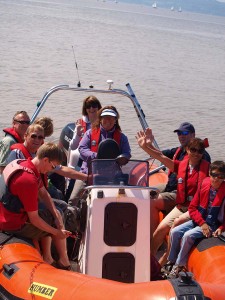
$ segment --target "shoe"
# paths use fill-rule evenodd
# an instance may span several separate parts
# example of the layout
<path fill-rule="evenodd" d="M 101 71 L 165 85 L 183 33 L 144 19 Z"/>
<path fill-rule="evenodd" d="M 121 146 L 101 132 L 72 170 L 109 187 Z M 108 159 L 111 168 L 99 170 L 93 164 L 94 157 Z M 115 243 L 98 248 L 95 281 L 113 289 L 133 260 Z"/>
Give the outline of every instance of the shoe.
<path fill-rule="evenodd" d="M 54 267 L 58 269 L 66 270 L 70 271 L 71 269 L 71 265 L 66 266 L 62 264 L 58 261 L 57 262 L 53 262 L 51 265 Z"/>
<path fill-rule="evenodd" d="M 179 273 L 182 272 L 187 272 L 187 271 L 186 267 L 182 266 L 174 265 L 171 271 L 167 277 L 169 279 L 174 279 L 179 277 Z"/>
<path fill-rule="evenodd" d="M 163 273 L 168 275 L 172 270 L 172 269 L 174 265 L 175 264 L 170 261 L 168 261 L 162 268 L 161 270 Z"/>

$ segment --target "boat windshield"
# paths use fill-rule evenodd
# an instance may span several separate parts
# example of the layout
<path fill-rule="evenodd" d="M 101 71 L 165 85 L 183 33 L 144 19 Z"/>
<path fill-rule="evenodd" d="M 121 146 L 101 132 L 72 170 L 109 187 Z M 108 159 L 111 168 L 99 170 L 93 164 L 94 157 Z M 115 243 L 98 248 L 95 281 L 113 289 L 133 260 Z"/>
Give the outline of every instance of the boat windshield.
<path fill-rule="evenodd" d="M 93 180 L 93 185 L 122 185 L 137 186 L 148 187 L 149 169 L 149 165 L 148 161 L 138 160 L 130 160 L 124 165 L 120 165 L 116 159 L 96 159 L 91 162 L 91 172 Z"/>

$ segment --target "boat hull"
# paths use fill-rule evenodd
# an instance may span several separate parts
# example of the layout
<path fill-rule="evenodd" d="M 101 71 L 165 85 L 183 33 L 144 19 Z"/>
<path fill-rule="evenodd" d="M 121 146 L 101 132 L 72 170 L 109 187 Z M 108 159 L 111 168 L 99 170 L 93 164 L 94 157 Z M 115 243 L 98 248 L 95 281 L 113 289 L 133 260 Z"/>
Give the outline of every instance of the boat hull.
<path fill-rule="evenodd" d="M 32 245 L 21 240 L 17 239 L 1 246 L 0 253 L 0 294 L 3 299 L 53 299 L 57 300 L 66 299 L 92 300 L 119 299 L 135 299 L 139 300 L 144 299 L 170 299 L 176 296 L 172 281 L 164 280 L 141 283 L 126 284 L 104 279 L 101 279 L 77 273 L 56 269 L 43 261 L 41 256 L 37 249 Z M 205 297 L 215 300 L 220 300 L 224 299 L 225 289 L 225 266 L 224 262 L 225 254 L 225 243 L 220 242 L 216 239 L 212 238 L 209 244 L 204 245 L 205 241 L 199 244 L 191 253 L 188 263 L 189 270 L 193 272 L 195 277 L 202 289 Z M 10 274 L 10 267 L 16 270 Z M 3 239 L 5 234 L 0 234 Z"/>

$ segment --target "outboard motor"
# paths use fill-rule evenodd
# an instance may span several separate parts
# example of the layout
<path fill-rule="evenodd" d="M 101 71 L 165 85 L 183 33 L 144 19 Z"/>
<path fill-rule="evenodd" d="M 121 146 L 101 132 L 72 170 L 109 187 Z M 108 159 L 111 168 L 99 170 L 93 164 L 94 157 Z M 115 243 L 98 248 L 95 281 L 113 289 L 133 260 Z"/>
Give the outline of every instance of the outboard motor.
<path fill-rule="evenodd" d="M 59 144 L 64 150 L 66 153 L 69 149 L 69 144 L 73 136 L 73 135 L 75 128 L 75 123 L 73 123 L 75 122 L 67 124 L 64 128 L 63 128 L 61 133 L 60 136 L 59 140 Z"/>

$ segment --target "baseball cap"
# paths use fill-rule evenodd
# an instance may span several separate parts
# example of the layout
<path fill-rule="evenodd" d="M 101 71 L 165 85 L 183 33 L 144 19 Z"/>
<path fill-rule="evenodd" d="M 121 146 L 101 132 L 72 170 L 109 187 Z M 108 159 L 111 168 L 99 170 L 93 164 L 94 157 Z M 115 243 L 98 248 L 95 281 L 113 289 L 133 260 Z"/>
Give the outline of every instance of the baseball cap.
<path fill-rule="evenodd" d="M 188 122 L 183 122 L 185 123 L 181 123 L 178 129 L 174 130 L 174 132 L 184 131 L 188 131 L 192 133 L 195 133 L 195 129 L 193 125 L 192 124 Z"/>
<path fill-rule="evenodd" d="M 117 113 L 112 109 L 104 109 L 101 113 L 100 117 L 101 115 L 101 117 L 106 116 L 112 116 L 117 118 Z"/>

